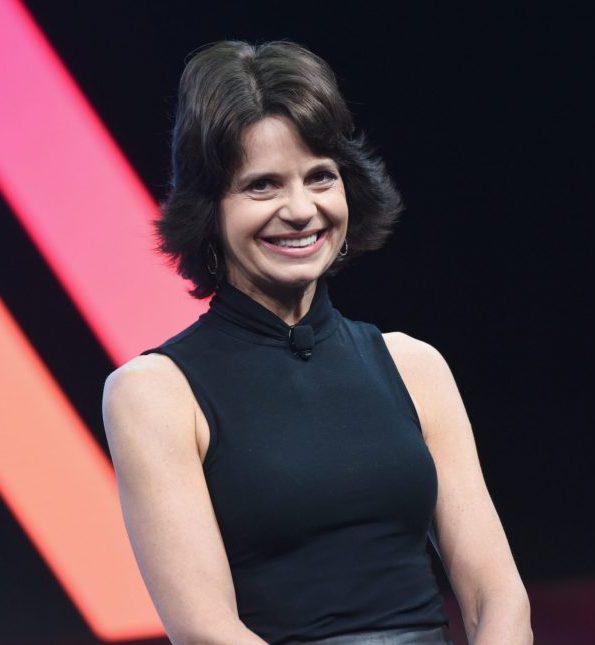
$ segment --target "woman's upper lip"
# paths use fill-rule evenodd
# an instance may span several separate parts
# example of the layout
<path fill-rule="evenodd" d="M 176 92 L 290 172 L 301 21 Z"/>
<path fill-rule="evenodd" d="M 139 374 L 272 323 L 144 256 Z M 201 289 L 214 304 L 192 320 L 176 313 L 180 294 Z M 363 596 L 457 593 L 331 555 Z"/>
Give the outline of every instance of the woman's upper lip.
<path fill-rule="evenodd" d="M 273 235 L 260 236 L 264 239 L 274 238 L 289 239 L 298 239 L 304 237 L 308 237 L 322 232 L 327 229 L 321 228 L 317 229 L 313 229 L 308 231 L 290 232 L 277 234 Z"/>

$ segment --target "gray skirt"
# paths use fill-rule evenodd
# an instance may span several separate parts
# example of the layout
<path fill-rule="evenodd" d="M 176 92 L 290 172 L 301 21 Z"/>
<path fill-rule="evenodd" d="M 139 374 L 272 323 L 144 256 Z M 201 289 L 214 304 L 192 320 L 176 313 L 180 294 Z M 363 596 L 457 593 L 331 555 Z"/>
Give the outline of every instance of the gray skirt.
<path fill-rule="evenodd" d="M 360 632 L 330 637 L 314 641 L 300 642 L 301 645 L 453 645 L 446 627 L 438 627 L 426 629 L 415 629 L 403 628 L 375 631 Z M 287 645 L 298 645 L 298 641 L 293 641 Z"/>

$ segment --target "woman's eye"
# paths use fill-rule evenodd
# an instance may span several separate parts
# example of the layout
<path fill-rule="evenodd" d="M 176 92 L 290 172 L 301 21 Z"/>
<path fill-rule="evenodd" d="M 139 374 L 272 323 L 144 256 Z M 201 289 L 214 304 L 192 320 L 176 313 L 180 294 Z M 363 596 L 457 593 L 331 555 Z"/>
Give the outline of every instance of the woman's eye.
<path fill-rule="evenodd" d="M 248 186 L 248 190 L 256 192 L 262 192 L 266 190 L 272 183 L 271 179 L 266 178 L 262 178 L 254 181 Z"/>
<path fill-rule="evenodd" d="M 337 178 L 336 174 L 330 171 L 321 171 L 312 175 L 312 179 L 317 183 L 323 183 L 333 181 Z"/>

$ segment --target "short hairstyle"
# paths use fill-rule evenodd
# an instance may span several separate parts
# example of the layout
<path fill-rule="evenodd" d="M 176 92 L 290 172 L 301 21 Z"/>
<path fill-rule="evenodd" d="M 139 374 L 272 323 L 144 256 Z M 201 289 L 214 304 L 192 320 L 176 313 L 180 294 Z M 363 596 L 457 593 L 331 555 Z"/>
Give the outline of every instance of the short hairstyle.
<path fill-rule="evenodd" d="M 383 161 L 369 150 L 364 134 L 354 135 L 353 119 L 338 88 L 334 73 L 325 61 L 299 44 L 283 40 L 254 45 L 241 41 L 228 40 L 214 43 L 200 49 L 188 61 L 181 77 L 172 142 L 172 174 L 169 194 L 160 206 L 160 214 L 154 222 L 158 251 L 166 255 L 179 274 L 195 285 L 189 292 L 194 298 L 206 298 L 215 291 L 225 277 L 225 266 L 219 235 L 219 204 L 242 161 L 242 133 L 250 125 L 268 116 L 286 116 L 293 122 L 305 143 L 315 155 L 330 157 L 337 163 L 345 188 L 349 214 L 347 236 L 349 253 L 337 258 L 324 275 L 333 276 L 351 259 L 367 251 L 381 248 L 403 208 L 400 195 L 387 173 Z M 208 270 L 208 248 L 211 243 L 218 256 L 218 266 L 214 276 Z"/>

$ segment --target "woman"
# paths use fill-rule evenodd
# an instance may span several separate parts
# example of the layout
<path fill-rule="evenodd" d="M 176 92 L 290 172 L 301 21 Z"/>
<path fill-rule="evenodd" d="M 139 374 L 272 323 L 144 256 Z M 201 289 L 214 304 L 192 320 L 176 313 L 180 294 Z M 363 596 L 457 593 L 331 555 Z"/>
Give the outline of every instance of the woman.
<path fill-rule="evenodd" d="M 331 305 L 325 280 L 358 254 L 381 247 L 400 211 L 401 201 L 380 160 L 371 156 L 362 137 L 354 137 L 352 120 L 327 64 L 306 49 L 285 41 L 253 45 L 226 40 L 196 52 L 182 75 L 173 142 L 173 183 L 157 226 L 160 248 L 194 284 L 197 299 L 214 294 L 209 312 L 180 333 L 113 372 L 106 382 L 104 401 L 105 426 L 116 471 L 126 525 L 143 577 L 169 636 L 174 643 L 236 644 L 347 643 L 448 643 L 447 622 L 426 549 L 428 531 L 434 517 L 438 549 L 461 606 L 470 643 L 524 645 L 532 642 L 527 596 L 481 474 L 468 418 L 448 366 L 435 348 L 400 332 L 382 335 L 375 326 L 346 319 Z"/>

